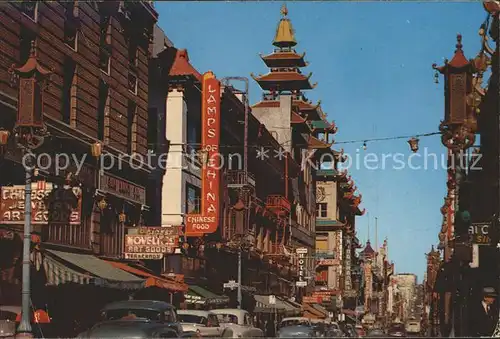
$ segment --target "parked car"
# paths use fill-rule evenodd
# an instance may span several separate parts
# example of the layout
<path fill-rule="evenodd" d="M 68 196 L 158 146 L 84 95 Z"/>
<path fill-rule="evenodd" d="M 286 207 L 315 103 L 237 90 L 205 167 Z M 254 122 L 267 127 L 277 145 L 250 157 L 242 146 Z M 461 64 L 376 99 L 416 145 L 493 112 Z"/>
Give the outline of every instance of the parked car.
<path fill-rule="evenodd" d="M 389 336 L 394 337 L 406 337 L 406 332 L 405 325 L 402 323 L 393 323 L 390 327 L 388 333 Z"/>
<path fill-rule="evenodd" d="M 209 311 L 216 315 L 220 325 L 222 329 L 221 337 L 232 338 L 260 337 L 264 337 L 264 333 L 261 329 L 257 328 L 253 325 L 253 321 L 251 316 L 247 311 L 240 309 L 217 309 Z"/>
<path fill-rule="evenodd" d="M 0 306 L 0 337 L 11 337 L 15 336 L 16 330 L 16 321 L 17 315 L 21 313 L 21 306 Z"/>
<path fill-rule="evenodd" d="M 277 337 L 280 338 L 314 338 L 316 337 L 316 333 L 315 329 L 311 326 L 305 326 L 300 324 L 298 325 L 293 325 L 282 327 L 279 330 Z"/>
<path fill-rule="evenodd" d="M 334 337 L 335 338 L 345 337 L 346 335 L 337 322 L 331 322 L 331 323 L 327 325 L 326 337 L 330 338 Z"/>
<path fill-rule="evenodd" d="M 179 321 L 182 326 L 183 332 L 197 332 L 202 337 L 220 337 L 222 331 L 216 314 L 207 311 L 195 310 L 178 310 L 177 313 Z"/>
<path fill-rule="evenodd" d="M 406 323 L 405 328 L 406 332 L 409 334 L 414 335 L 419 334 L 421 331 L 421 322 L 415 319 L 411 319 Z"/>
<path fill-rule="evenodd" d="M 94 338 L 98 337 L 105 338 L 148 338 L 153 337 L 176 338 L 180 337 L 182 333 L 182 326 L 178 321 L 175 307 L 165 302 L 148 300 L 128 300 L 111 303 L 107 305 L 102 309 L 101 314 L 102 321 L 93 326 L 88 330 L 77 336 L 80 338 Z"/>
<path fill-rule="evenodd" d="M 287 327 L 292 326 L 305 326 L 312 327 L 312 324 L 309 318 L 301 317 L 287 317 L 289 318 L 284 318 L 280 323 L 279 328 Z"/>
<path fill-rule="evenodd" d="M 368 331 L 366 337 L 385 337 L 387 336 L 383 330 L 381 329 L 372 329 Z"/>

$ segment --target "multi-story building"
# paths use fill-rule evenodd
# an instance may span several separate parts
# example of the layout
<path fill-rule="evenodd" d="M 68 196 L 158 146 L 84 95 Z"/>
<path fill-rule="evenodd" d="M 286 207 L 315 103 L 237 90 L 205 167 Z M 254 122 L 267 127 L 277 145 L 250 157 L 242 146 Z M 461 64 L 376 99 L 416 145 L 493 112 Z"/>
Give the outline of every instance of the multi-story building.
<path fill-rule="evenodd" d="M 407 273 L 400 273 L 393 276 L 393 278 L 396 283 L 398 287 L 398 290 L 401 295 L 403 306 L 404 304 L 402 318 L 403 321 L 407 321 L 409 317 L 414 316 L 416 296 L 416 292 L 417 278 L 415 274 Z"/>
<path fill-rule="evenodd" d="M 128 231 L 143 225 L 158 225 L 157 218 L 150 213 L 150 206 L 156 203 L 154 195 L 148 195 L 153 163 L 148 163 L 149 150 L 158 150 L 157 143 L 168 144 L 148 136 L 149 98 L 151 43 L 158 14 L 148 1 L 128 2 L 56 2 L 23 1 L 3 3 L 0 7 L 1 47 L 0 70 L 0 126 L 2 130 L 13 131 L 17 111 L 21 116 L 31 109 L 43 117 L 48 132 L 42 145 L 36 149 L 33 199 L 48 195 L 49 201 L 40 199 L 33 210 L 33 240 L 40 243 L 34 255 L 39 273 L 45 275 L 43 287 L 73 282 L 113 286 L 119 289 L 144 287 L 146 277 L 153 277 L 152 273 L 127 273 L 132 261 L 124 261 L 125 237 Z M 2 240 L 15 245 L 3 246 L 5 263 L 2 267 L 2 297 L 11 296 L 20 297 L 20 292 L 7 293 L 5 289 L 9 283 L 19 287 L 19 256 L 22 236 L 25 170 L 21 165 L 22 152 L 11 137 L 9 143 L 2 146 L 0 185 L 3 193 L 1 218 Z M 47 89 L 34 96 L 16 83 L 11 75 L 28 76 L 32 73 L 51 73 Z M 38 278 L 32 275 L 33 303 L 46 293 L 38 289 Z M 93 298 L 96 304 L 106 299 Z M 33 105 L 23 104 L 32 98 Z M 81 298 L 86 293 L 74 293 Z"/>
<path fill-rule="evenodd" d="M 221 79 L 221 126 L 220 153 L 224 162 L 221 169 L 222 179 L 220 184 L 221 198 L 219 205 L 220 220 L 214 233 L 203 235 L 190 235 L 185 237 L 181 251 L 167 256 L 164 267 L 165 271 L 184 275 L 184 279 L 190 286 L 190 291 L 186 295 L 188 304 L 196 304 L 208 307 L 235 302 L 237 298 L 236 289 L 224 288 L 224 284 L 238 280 L 238 253 L 241 246 L 245 254 L 241 256 L 243 303 L 244 308 L 253 310 L 257 303 L 256 312 L 266 308 L 266 299 L 260 295 L 272 293 L 278 297 L 289 297 L 293 295 L 293 287 L 299 270 L 297 260 L 293 258 L 290 238 L 294 231 L 289 222 L 290 204 L 286 194 L 292 191 L 285 178 L 298 175 L 301 167 L 286 156 L 273 157 L 282 149 L 275 138 L 256 118 L 246 103 L 249 94 L 232 86 L 227 79 Z M 189 61 L 187 51 L 169 47 L 159 54 L 174 56 L 168 75 L 168 93 L 166 99 L 166 117 L 165 134 L 170 142 L 167 170 L 158 185 L 161 189 L 161 224 L 184 224 L 188 215 L 199 213 L 202 193 L 200 170 L 202 166 L 200 155 L 201 125 L 201 75 Z M 258 156 L 263 149 L 270 156 Z M 229 299 L 220 296 L 226 294 Z"/>

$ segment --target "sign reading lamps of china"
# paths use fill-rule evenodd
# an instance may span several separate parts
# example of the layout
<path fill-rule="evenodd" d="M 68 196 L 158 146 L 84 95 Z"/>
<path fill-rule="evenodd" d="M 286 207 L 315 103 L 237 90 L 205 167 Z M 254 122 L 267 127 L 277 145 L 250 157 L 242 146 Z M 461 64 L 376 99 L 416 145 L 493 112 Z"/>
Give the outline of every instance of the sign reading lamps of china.
<path fill-rule="evenodd" d="M 220 133 L 220 125 L 221 87 L 220 83 L 215 77 L 213 73 L 209 71 L 203 75 L 202 90 L 202 124 L 201 161 L 202 165 L 201 174 L 201 214 L 188 214 L 186 217 L 186 223 L 185 236 L 190 237 L 195 237 L 210 233 L 214 233 L 218 228 L 219 214 L 219 209 L 220 159 L 219 155 Z"/>

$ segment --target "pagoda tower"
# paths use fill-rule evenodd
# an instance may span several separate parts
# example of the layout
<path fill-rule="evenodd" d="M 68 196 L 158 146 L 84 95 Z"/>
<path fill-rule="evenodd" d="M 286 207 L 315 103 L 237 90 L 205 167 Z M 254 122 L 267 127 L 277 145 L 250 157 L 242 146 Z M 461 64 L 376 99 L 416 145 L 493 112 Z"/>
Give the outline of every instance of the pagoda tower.
<path fill-rule="evenodd" d="M 326 114 L 322 111 L 320 102 L 314 104 L 305 97 L 304 92 L 315 88 L 317 84 L 312 84 L 310 80 L 313 73 L 304 74 L 301 69 L 309 65 L 304 59 L 305 53 L 300 54 L 296 52 L 295 47 L 297 43 L 291 21 L 288 17 L 288 9 L 284 4 L 281 10 L 282 17 L 278 24 L 273 42 L 274 50 L 271 54 L 260 56 L 269 70 L 267 74 L 255 76 L 251 74 L 252 78 L 259 84 L 263 91 L 262 100 L 251 107 L 252 111 L 259 121 L 265 125 L 286 151 L 291 152 L 292 144 L 305 148 L 318 150 L 317 157 L 325 152 L 331 152 L 333 141 L 330 137 L 338 131 L 335 123 L 326 121 Z M 294 138 L 292 127 L 302 135 Z"/>

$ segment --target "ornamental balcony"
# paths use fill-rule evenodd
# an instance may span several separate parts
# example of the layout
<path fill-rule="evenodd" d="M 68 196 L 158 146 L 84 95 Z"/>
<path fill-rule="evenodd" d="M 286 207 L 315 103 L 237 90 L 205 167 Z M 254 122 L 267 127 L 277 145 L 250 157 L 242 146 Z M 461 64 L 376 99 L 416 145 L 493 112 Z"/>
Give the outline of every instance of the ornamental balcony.
<path fill-rule="evenodd" d="M 280 195 L 269 195 L 267 198 L 266 203 L 266 207 L 271 210 L 278 215 L 284 215 L 289 214 L 291 209 L 291 205 L 289 201 L 284 197 Z"/>
<path fill-rule="evenodd" d="M 239 189 L 247 187 L 255 188 L 255 182 L 256 184 L 255 178 L 253 174 L 247 171 L 239 170 L 231 170 L 227 172 L 226 177 L 227 187 L 232 188 L 237 188 Z"/>

